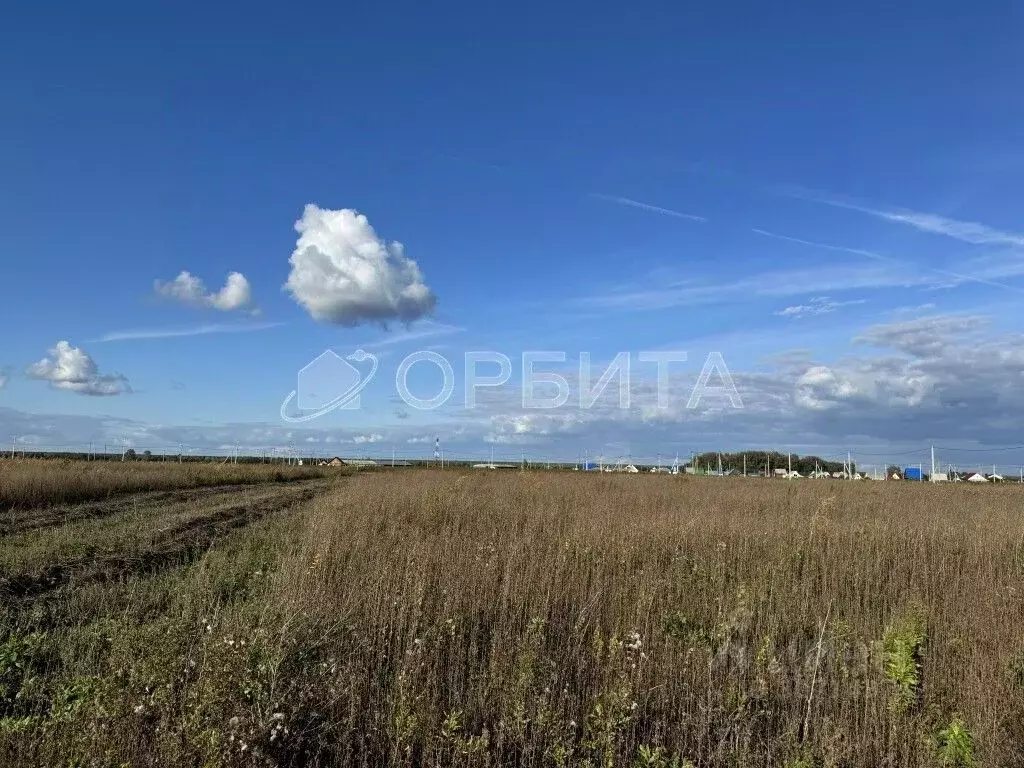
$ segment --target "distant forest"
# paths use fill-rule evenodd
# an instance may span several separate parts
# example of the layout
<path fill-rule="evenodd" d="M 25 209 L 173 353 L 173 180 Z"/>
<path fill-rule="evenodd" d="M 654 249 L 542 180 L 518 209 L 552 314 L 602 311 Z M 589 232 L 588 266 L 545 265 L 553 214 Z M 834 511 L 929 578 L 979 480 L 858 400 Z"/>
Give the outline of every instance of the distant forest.
<path fill-rule="evenodd" d="M 717 471 L 720 456 L 722 471 L 735 470 L 742 473 L 746 457 L 746 469 L 748 474 L 764 474 L 770 463 L 771 470 L 789 468 L 791 463 L 792 469 L 805 476 L 819 469 L 829 472 L 840 472 L 844 470 L 843 462 L 826 460 L 813 455 L 803 456 L 772 451 L 751 451 L 736 453 L 717 453 L 711 452 L 698 454 L 687 465 L 702 471 L 708 470 Z M 856 471 L 855 464 L 852 471 Z"/>

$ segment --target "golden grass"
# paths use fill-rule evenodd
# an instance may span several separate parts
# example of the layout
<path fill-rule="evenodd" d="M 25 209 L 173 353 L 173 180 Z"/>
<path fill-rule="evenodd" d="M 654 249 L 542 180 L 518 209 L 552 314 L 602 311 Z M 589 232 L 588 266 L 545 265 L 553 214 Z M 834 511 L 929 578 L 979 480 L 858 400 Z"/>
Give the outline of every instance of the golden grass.
<path fill-rule="evenodd" d="M 0 754 L 28 765 L 100 757 L 100 764 L 227 765 L 906 766 L 1024 765 L 1024 527 L 1018 488 L 527 473 L 410 472 L 353 476 L 275 532 L 236 534 L 234 554 L 214 553 L 184 573 L 68 592 L 61 603 L 12 610 L 10 638 L 34 667 L 25 639 L 40 631 L 52 649 L 34 708 L 0 696 Z M 64 709 L 56 707 L 76 685 L 87 690 Z M 0 681 L 9 693 L 16 685 L 0 661 Z"/>

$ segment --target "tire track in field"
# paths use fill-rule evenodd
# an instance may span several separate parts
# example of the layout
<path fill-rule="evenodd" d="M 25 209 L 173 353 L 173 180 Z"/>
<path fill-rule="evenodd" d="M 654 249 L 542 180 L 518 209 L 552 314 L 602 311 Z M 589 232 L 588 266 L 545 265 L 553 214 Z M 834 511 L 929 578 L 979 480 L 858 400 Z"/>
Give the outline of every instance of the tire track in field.
<path fill-rule="evenodd" d="M 181 505 L 201 500 L 214 500 L 220 497 L 236 496 L 242 492 L 271 487 L 299 487 L 306 483 L 315 483 L 322 478 L 312 478 L 281 482 L 237 483 L 154 491 L 131 494 L 119 494 L 107 499 L 3 513 L 0 517 L 0 538 L 24 532 L 112 516 L 122 513 L 141 513 L 152 511 L 154 515 L 163 514 L 166 507 Z"/>
<path fill-rule="evenodd" d="M 152 573 L 192 561 L 206 551 L 226 534 L 275 513 L 284 512 L 311 500 L 331 484 L 329 480 L 318 480 L 271 487 L 234 486 L 232 494 L 222 492 L 214 494 L 215 499 L 239 494 L 243 489 L 251 493 L 247 498 L 203 508 L 192 516 L 187 509 L 178 510 L 178 520 L 162 530 L 145 546 L 136 549 L 100 553 L 93 556 L 49 564 L 39 569 L 17 573 L 0 574 L 0 602 L 19 603 L 32 600 L 66 586 L 123 579 L 130 574 Z M 195 504 L 197 499 L 191 494 L 186 502 L 178 502 L 183 507 Z M 165 508 L 161 518 L 167 519 L 169 510 Z"/>

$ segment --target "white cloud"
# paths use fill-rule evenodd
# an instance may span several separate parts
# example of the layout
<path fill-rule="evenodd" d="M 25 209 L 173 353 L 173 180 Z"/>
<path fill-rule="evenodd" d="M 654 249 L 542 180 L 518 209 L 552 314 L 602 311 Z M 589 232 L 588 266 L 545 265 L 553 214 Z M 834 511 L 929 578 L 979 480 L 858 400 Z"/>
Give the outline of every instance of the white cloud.
<path fill-rule="evenodd" d="M 285 287 L 315 320 L 346 326 L 395 320 L 408 323 L 430 314 L 435 307 L 436 297 L 426 284 L 417 263 L 406 255 L 400 242 L 385 242 L 379 238 L 366 217 L 351 209 L 330 210 L 308 203 L 295 227 L 299 237 L 290 259 L 291 270 Z"/>
<path fill-rule="evenodd" d="M 58 341 L 45 358 L 29 366 L 26 374 L 31 378 L 50 382 L 52 387 L 92 396 L 112 396 L 131 392 L 127 378 L 120 374 L 101 375 L 94 360 L 80 348 L 73 347 L 66 341 Z"/>
<path fill-rule="evenodd" d="M 157 293 L 169 299 L 193 306 L 213 308 L 222 311 L 229 311 L 249 309 L 253 303 L 250 282 L 241 272 L 230 272 L 225 283 L 219 291 L 209 292 L 201 279 L 183 270 L 173 281 L 156 280 L 154 285 Z"/>
<path fill-rule="evenodd" d="M 820 411 L 839 407 L 912 408 L 920 405 L 935 386 L 935 382 L 928 376 L 901 361 L 876 361 L 851 362 L 842 368 L 836 369 L 818 365 L 808 368 L 796 381 L 794 400 L 796 405 L 814 411 Z"/>
<path fill-rule="evenodd" d="M 774 313 L 779 316 L 788 317 L 799 319 L 804 317 L 821 315 L 830 313 L 841 307 L 864 304 L 866 300 L 859 300 L 837 301 L 827 297 L 816 297 L 809 300 L 808 304 L 789 306 Z"/>
<path fill-rule="evenodd" d="M 0 370 L 0 389 L 3 389 L 9 381 L 9 375 L 6 370 Z"/>

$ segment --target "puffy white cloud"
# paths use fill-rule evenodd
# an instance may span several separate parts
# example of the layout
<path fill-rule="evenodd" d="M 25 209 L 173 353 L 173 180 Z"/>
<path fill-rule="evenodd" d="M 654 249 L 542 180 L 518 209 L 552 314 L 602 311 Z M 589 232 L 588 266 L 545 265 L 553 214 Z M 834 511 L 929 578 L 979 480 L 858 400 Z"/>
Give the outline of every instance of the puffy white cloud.
<path fill-rule="evenodd" d="M 812 410 L 820 411 L 838 407 L 913 408 L 922 404 L 937 383 L 931 377 L 900 359 L 875 359 L 849 363 L 838 369 L 818 365 L 811 367 L 796 379 L 794 398 L 796 406 Z"/>
<path fill-rule="evenodd" d="M 112 396 L 131 392 L 127 378 L 120 374 L 100 374 L 95 361 L 81 349 L 73 346 L 68 341 L 58 341 L 45 358 L 29 366 L 26 374 L 31 378 L 50 382 L 52 387 L 90 396 Z"/>
<path fill-rule="evenodd" d="M 365 216 L 351 209 L 329 210 L 308 203 L 295 227 L 299 237 L 290 259 L 291 270 L 285 287 L 315 320 L 346 326 L 395 320 L 408 323 L 432 313 L 437 298 L 426 284 L 417 263 L 406 255 L 400 242 L 386 242 L 380 239 Z"/>
<path fill-rule="evenodd" d="M 193 306 L 213 308 L 222 311 L 229 311 L 249 309 L 252 304 L 252 293 L 249 281 L 241 272 L 230 272 L 225 283 L 219 291 L 209 292 L 201 279 L 183 270 L 173 281 L 156 280 L 154 285 L 156 292 L 166 298 Z"/>

